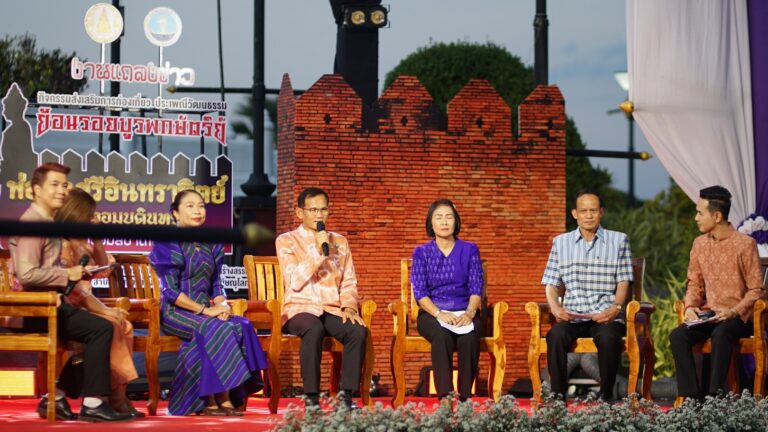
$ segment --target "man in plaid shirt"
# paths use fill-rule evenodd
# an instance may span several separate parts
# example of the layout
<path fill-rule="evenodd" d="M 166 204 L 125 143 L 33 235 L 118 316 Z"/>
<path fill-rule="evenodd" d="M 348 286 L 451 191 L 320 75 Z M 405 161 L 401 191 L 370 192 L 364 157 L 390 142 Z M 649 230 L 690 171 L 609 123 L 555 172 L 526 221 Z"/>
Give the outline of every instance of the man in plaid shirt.
<path fill-rule="evenodd" d="M 611 401 L 622 348 L 622 339 L 626 334 L 624 306 L 630 297 L 630 284 L 633 280 L 633 274 L 629 241 L 626 234 L 604 229 L 600 224 L 604 211 L 600 197 L 595 191 L 583 190 L 576 194 L 575 207 L 571 213 L 579 226 L 576 230 L 557 236 L 554 240 L 542 281 L 551 311 L 557 320 L 547 335 L 548 366 L 551 379 L 551 391 L 564 399 L 567 391 L 567 352 L 577 338 L 593 338 L 598 350 L 598 361 L 600 373 L 600 398 Z"/>

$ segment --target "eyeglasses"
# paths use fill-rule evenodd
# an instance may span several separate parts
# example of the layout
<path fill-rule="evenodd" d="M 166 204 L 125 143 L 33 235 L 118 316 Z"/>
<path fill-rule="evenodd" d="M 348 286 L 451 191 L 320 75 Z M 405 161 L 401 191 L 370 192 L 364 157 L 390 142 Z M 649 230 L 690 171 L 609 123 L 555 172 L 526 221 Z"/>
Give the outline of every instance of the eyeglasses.
<path fill-rule="evenodd" d="M 303 212 L 304 211 L 308 213 L 312 216 L 316 216 L 319 213 L 324 214 L 328 214 L 330 208 L 326 207 L 322 207 L 324 208 L 303 208 Z"/>

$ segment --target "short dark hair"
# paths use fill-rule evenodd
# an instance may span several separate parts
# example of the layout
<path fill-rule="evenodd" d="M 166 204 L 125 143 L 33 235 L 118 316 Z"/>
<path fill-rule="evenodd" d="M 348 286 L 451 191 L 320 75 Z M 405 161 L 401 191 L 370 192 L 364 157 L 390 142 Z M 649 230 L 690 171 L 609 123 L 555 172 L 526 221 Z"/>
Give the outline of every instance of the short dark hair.
<path fill-rule="evenodd" d="M 593 195 L 597 197 L 599 202 L 600 208 L 604 208 L 601 196 L 597 190 L 590 188 L 583 188 L 576 192 L 573 201 L 573 208 L 577 208 L 577 202 L 579 198 L 585 195 Z"/>
<path fill-rule="evenodd" d="M 433 230 L 431 218 L 438 207 L 445 206 L 450 207 L 454 215 L 455 223 L 453 235 L 455 238 L 460 233 L 461 222 L 459 214 L 454 205 L 449 199 L 442 198 L 433 202 L 429 207 L 426 219 L 426 232 L 428 237 L 433 238 L 435 237 L 434 228 Z"/>
<path fill-rule="evenodd" d="M 299 208 L 303 208 L 305 204 L 306 199 L 321 195 L 325 197 L 327 204 L 329 201 L 329 197 L 327 193 L 323 190 L 319 188 L 311 187 L 305 189 L 299 194 L 297 203 Z"/>
<path fill-rule="evenodd" d="M 52 162 L 48 162 L 42 164 L 36 168 L 33 172 L 31 180 L 31 186 L 39 185 L 43 184 L 46 178 L 48 173 L 52 171 L 68 175 L 71 171 L 70 167 L 58 163 Z"/>
<path fill-rule="evenodd" d="M 700 189 L 700 198 L 708 201 L 708 210 L 713 213 L 719 211 L 723 215 L 724 219 L 728 220 L 731 204 L 731 193 L 725 188 L 718 185 Z"/>

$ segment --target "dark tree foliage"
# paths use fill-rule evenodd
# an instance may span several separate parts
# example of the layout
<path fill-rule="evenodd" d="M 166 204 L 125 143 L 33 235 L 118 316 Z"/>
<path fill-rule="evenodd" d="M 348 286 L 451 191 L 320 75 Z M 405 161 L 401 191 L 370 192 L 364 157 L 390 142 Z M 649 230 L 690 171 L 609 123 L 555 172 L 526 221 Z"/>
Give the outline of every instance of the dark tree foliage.
<path fill-rule="evenodd" d="M 421 48 L 404 59 L 386 75 L 384 87 L 388 87 L 398 76 L 405 75 L 416 76 L 431 95 L 441 109 L 445 111 L 447 104 L 471 78 L 480 78 L 489 81 L 503 98 L 514 110 L 535 89 L 533 67 L 524 65 L 518 57 L 511 54 L 503 48 L 491 43 L 479 44 L 457 42 L 455 43 L 440 43 Z M 579 189 L 587 187 L 600 191 L 608 208 L 622 207 L 625 201 L 623 193 L 610 187 L 612 175 L 604 169 L 593 167 L 588 158 L 578 157 L 567 157 L 566 162 L 566 179 L 567 209 L 571 208 L 571 199 Z M 568 116 L 566 124 L 566 148 L 581 149 L 586 148 L 572 119 Z M 567 220 L 570 227 L 573 219 L 568 216 Z"/>
<path fill-rule="evenodd" d="M 70 69 L 71 60 L 77 53 L 67 54 L 58 49 L 50 51 L 37 48 L 35 37 L 28 34 L 20 36 L 6 36 L 0 41 L 0 90 L 4 94 L 13 82 L 17 82 L 26 97 L 33 99 L 38 91 L 45 91 L 51 93 L 71 93 L 80 91 L 86 86 L 86 79 L 76 80 L 71 78 Z"/>

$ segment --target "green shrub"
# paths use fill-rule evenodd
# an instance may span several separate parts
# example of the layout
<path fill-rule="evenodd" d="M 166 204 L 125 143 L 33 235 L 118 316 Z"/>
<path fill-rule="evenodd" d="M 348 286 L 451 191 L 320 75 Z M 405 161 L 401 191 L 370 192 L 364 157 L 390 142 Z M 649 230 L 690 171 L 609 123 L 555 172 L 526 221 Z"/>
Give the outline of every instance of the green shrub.
<path fill-rule="evenodd" d="M 399 432 L 418 431 L 554 431 L 562 432 L 603 431 L 651 431 L 655 432 L 678 431 L 768 431 L 768 399 L 754 399 L 746 390 L 741 396 L 731 395 L 720 398 L 708 398 L 702 403 L 691 400 L 686 401 L 680 408 L 664 411 L 650 401 L 626 399 L 616 405 L 593 400 L 580 401 L 578 409 L 567 408 L 563 402 L 548 397 L 529 415 L 525 409 L 519 407 L 513 396 L 505 395 L 497 404 L 491 401 L 481 404 L 469 401 L 457 404 L 455 411 L 443 406 L 429 413 L 424 404 L 409 403 L 397 409 L 385 408 L 379 403 L 371 410 L 348 411 L 332 400 L 330 410 L 291 408 L 285 415 L 283 421 L 275 425 L 273 430 L 281 432 L 299 431 L 308 432 L 317 431 L 374 432 L 395 431 Z"/>

